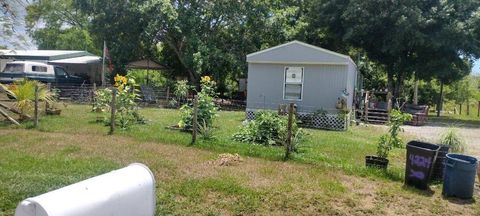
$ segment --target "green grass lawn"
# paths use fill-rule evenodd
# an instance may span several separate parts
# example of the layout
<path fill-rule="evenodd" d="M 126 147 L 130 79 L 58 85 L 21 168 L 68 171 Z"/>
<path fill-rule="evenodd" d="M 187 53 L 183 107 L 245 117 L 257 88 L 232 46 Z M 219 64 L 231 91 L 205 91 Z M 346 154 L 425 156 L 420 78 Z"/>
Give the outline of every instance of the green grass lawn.
<path fill-rule="evenodd" d="M 137 125 L 127 130 L 117 130 L 114 135 L 108 136 L 108 127 L 95 122 L 97 114 L 89 112 L 89 106 L 69 105 L 60 116 L 41 117 L 39 129 L 29 129 L 29 123 L 19 127 L 3 124 L 0 129 L 0 214 L 11 215 L 17 203 L 22 199 L 33 196 L 136 162 L 146 163 L 154 172 L 157 182 L 157 215 L 192 215 L 250 215 L 347 214 L 363 215 L 370 214 L 385 214 L 389 215 L 415 213 L 448 215 L 457 214 L 474 215 L 480 213 L 477 202 L 442 198 L 440 185 L 433 185 L 432 191 L 424 192 L 402 186 L 405 155 L 405 149 L 396 149 L 391 154 L 389 170 L 385 172 L 365 168 L 364 156 L 375 154 L 375 143 L 385 129 L 376 126 L 354 127 L 344 132 L 339 132 L 307 129 L 308 138 L 291 161 L 283 162 L 283 148 L 233 142 L 231 136 L 237 130 L 244 118 L 244 112 L 220 112 L 215 122 L 215 140 L 199 140 L 194 146 L 190 145 L 190 134 L 165 128 L 178 122 L 181 114 L 176 110 L 148 108 L 140 111 L 150 121 L 145 125 Z M 220 153 L 239 153 L 245 160 L 236 166 L 218 166 L 214 162 Z"/>
<path fill-rule="evenodd" d="M 480 118 L 479 116 L 478 118 L 476 114 L 465 115 L 467 114 L 458 115 L 460 114 L 443 114 L 439 117 L 437 117 L 435 113 L 430 113 L 429 116 L 429 121 L 434 122 L 432 123 L 437 123 L 445 125 L 453 125 L 469 127 L 476 127 L 480 128 Z"/>

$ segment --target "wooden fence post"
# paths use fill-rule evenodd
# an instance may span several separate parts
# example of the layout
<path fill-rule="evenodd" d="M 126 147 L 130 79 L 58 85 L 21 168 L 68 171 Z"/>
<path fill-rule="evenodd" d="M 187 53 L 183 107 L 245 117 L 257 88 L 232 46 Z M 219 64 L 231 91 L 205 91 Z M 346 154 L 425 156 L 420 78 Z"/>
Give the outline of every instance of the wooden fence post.
<path fill-rule="evenodd" d="M 191 144 L 195 144 L 197 135 L 198 125 L 198 95 L 196 95 L 194 96 L 193 105 L 193 109 L 192 126 L 192 139 Z"/>
<path fill-rule="evenodd" d="M 92 111 L 95 105 L 95 94 L 97 87 L 96 88 L 96 84 L 94 81 L 91 93 L 91 97 L 92 109 Z"/>
<path fill-rule="evenodd" d="M 45 101 L 45 113 L 46 115 L 50 106 L 48 102 L 49 101 Z M 47 87 L 48 91 L 51 91 L 51 83 L 47 83 Z"/>
<path fill-rule="evenodd" d="M 480 117 L 480 101 L 478 101 L 477 112 L 477 117 Z"/>
<path fill-rule="evenodd" d="M 292 145 L 292 131 L 293 117 L 294 107 L 294 103 L 290 103 L 288 112 L 288 116 L 287 133 L 286 147 L 285 158 L 283 159 L 288 160 L 290 157 L 291 151 L 293 150 Z"/>
<path fill-rule="evenodd" d="M 467 116 L 471 115 L 470 114 L 470 103 L 467 99 L 467 111 L 466 109 L 467 113 Z"/>
<path fill-rule="evenodd" d="M 460 103 L 459 106 L 459 115 L 462 115 L 462 103 Z"/>
<path fill-rule="evenodd" d="M 39 100 L 38 96 L 39 98 L 38 92 L 39 90 L 38 85 L 35 85 L 35 89 L 34 96 L 35 97 L 34 102 L 34 127 L 36 128 L 38 125 L 38 120 L 39 116 L 38 109 L 39 108 L 38 105 Z"/>
<path fill-rule="evenodd" d="M 109 133 L 111 136 L 114 132 L 115 128 L 115 123 L 116 105 L 116 97 L 117 91 L 116 93 L 116 88 L 112 88 L 112 99 L 110 107 L 111 109 L 110 129 Z"/>
<path fill-rule="evenodd" d="M 167 87 L 166 94 L 166 101 L 167 107 L 169 103 L 170 89 L 171 88 Z"/>

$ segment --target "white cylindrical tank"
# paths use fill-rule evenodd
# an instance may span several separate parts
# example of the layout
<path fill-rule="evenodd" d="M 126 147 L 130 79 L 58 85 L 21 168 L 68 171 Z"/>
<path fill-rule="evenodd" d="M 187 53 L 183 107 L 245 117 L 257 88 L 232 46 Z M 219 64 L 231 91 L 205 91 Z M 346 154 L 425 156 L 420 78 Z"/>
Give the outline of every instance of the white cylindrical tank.
<path fill-rule="evenodd" d="M 18 205 L 15 212 L 15 216 L 107 216 L 151 216 L 155 214 L 155 180 L 153 174 L 147 166 L 139 163 L 134 163 L 124 168 L 117 170 L 76 183 L 32 198 L 27 198 Z"/>

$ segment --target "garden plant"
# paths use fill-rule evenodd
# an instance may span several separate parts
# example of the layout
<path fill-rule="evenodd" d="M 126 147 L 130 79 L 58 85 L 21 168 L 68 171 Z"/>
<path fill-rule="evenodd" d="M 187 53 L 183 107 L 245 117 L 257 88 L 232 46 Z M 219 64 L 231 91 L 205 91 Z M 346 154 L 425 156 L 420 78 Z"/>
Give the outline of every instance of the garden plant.
<path fill-rule="evenodd" d="M 404 113 L 398 110 L 394 109 L 391 113 L 390 118 L 388 125 L 389 127 L 388 132 L 380 137 L 377 144 L 377 153 L 376 157 L 374 156 L 366 156 L 367 166 L 371 166 L 385 168 L 388 166 L 388 158 L 390 151 L 394 148 L 399 148 L 403 147 L 404 143 L 399 135 L 402 130 L 401 126 L 404 122 L 412 120 L 412 114 Z"/>
<path fill-rule="evenodd" d="M 442 144 L 450 147 L 450 149 L 452 152 L 463 153 L 465 149 L 465 143 L 463 139 L 460 136 L 457 129 L 453 127 L 449 127 L 449 128 L 442 136 L 440 142 Z"/>
<path fill-rule="evenodd" d="M 136 102 L 139 98 L 138 89 L 136 89 L 136 83 L 133 77 L 117 75 L 114 79 L 115 83 L 116 99 L 116 104 L 115 102 L 116 109 L 115 122 L 120 128 L 125 129 L 131 126 L 131 125 L 141 123 L 141 124 L 145 123 L 145 119 L 138 113 L 138 107 Z M 104 119 L 105 123 L 110 123 L 110 115 L 106 114 L 111 110 L 112 96 L 112 89 L 104 88 L 105 89 L 100 89 L 95 92 L 95 98 L 92 110 L 96 112 L 104 113 Z"/>
<path fill-rule="evenodd" d="M 14 106 L 20 113 L 20 119 L 28 119 L 28 114 L 32 111 L 34 107 L 35 95 L 35 87 L 38 86 L 38 100 L 49 103 L 53 103 L 55 99 L 55 93 L 49 90 L 47 86 L 40 82 L 32 80 L 24 79 L 9 85 L 0 84 L 0 88 L 7 92 L 8 95 L 15 100 Z"/>
<path fill-rule="evenodd" d="M 208 76 L 201 77 L 201 90 L 198 94 L 198 106 L 197 121 L 203 128 L 212 126 L 214 118 L 216 117 L 218 109 L 214 102 L 214 100 L 217 95 L 215 88 L 216 83 Z M 181 112 L 181 120 L 177 123 L 178 127 L 183 129 L 188 130 L 192 128 L 193 112 L 193 104 L 185 104 L 180 108 Z"/>
<path fill-rule="evenodd" d="M 254 120 L 248 120 L 244 121 L 238 132 L 233 135 L 233 139 L 237 141 L 249 143 L 253 143 L 266 145 L 283 146 L 287 141 L 287 127 L 288 121 L 286 116 L 281 116 L 274 112 L 266 111 L 260 111 L 256 113 Z M 299 128 L 295 119 L 295 114 L 294 119 L 292 125 L 292 143 L 294 151 L 302 140 L 304 138 L 305 134 L 301 128 Z"/>

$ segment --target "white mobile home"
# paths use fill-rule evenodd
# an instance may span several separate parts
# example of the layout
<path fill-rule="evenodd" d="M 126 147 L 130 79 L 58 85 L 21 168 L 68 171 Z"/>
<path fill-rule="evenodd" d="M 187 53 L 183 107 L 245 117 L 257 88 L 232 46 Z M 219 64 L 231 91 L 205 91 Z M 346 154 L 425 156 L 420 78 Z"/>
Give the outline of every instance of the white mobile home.
<path fill-rule="evenodd" d="M 264 109 L 277 110 L 279 106 L 295 102 L 300 117 L 313 119 L 312 127 L 335 129 L 345 129 L 346 119 L 337 121 L 352 109 L 357 79 L 357 67 L 349 56 L 297 41 L 293 41 L 288 43 L 247 55 L 248 69 L 247 106 L 247 118 L 253 118 L 256 111 Z M 313 113 L 323 113 L 320 115 L 313 115 Z"/>

